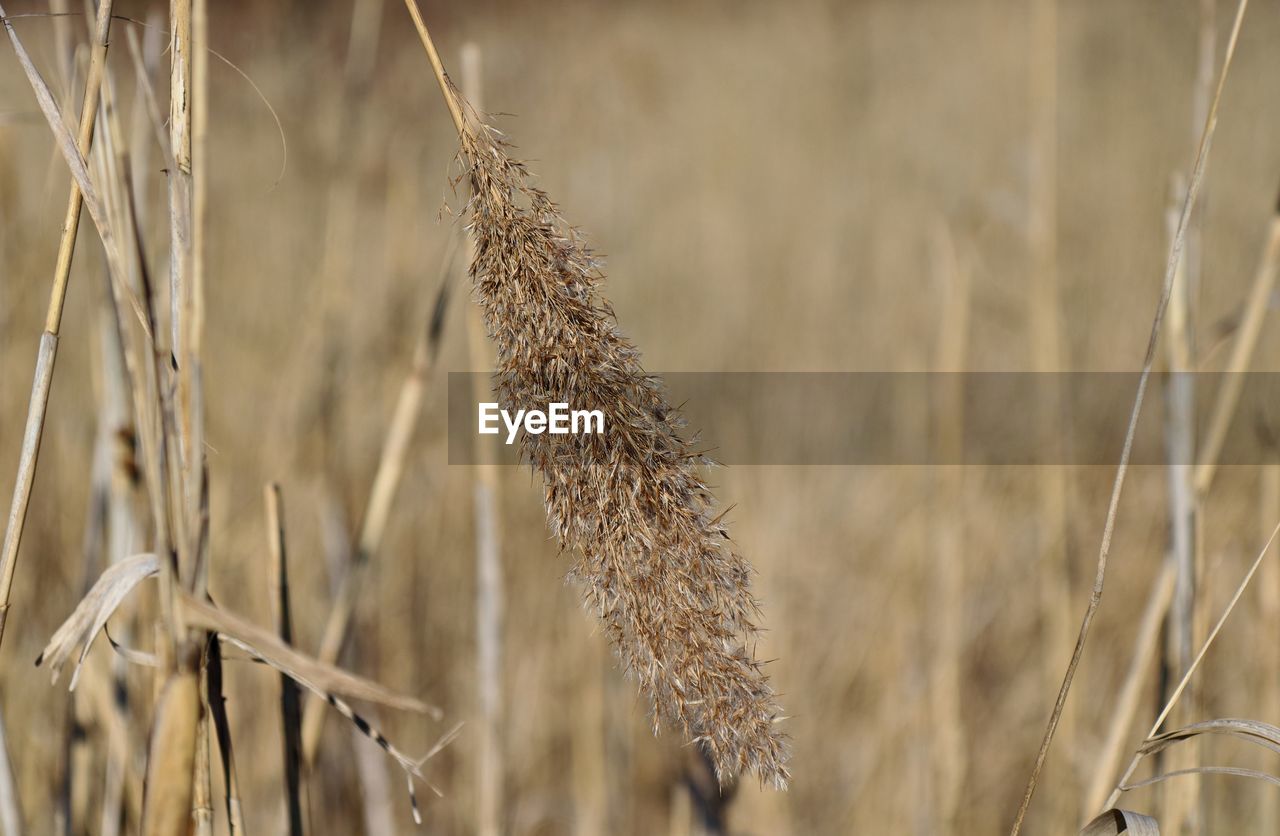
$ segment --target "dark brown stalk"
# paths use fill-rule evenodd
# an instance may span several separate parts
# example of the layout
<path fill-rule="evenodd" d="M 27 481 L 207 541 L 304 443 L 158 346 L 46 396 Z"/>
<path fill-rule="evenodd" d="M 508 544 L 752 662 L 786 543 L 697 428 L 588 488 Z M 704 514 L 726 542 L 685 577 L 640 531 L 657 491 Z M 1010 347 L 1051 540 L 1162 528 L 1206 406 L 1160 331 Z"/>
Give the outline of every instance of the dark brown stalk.
<path fill-rule="evenodd" d="M 301 773 L 302 755 L 300 691 L 296 683 L 287 675 L 282 673 L 280 702 L 284 750 L 283 751 L 287 794 L 286 798 L 290 836 L 303 836 L 303 825 L 301 795 Z M 293 645 L 292 620 L 289 599 L 288 577 L 281 493 L 279 485 L 273 483 L 266 486 L 264 492 L 267 512 L 270 559 L 271 596 L 279 638 L 287 645 Z"/>

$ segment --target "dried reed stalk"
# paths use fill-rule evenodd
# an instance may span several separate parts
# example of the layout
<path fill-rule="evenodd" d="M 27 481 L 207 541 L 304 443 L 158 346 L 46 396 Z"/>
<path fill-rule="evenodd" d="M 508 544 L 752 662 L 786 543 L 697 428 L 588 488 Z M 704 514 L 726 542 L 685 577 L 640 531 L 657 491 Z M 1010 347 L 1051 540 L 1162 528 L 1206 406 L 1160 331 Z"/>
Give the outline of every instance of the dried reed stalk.
<path fill-rule="evenodd" d="M 131 394 L 133 386 L 120 314 L 110 269 L 104 271 L 104 285 L 98 299 L 99 361 L 100 378 L 95 473 L 101 471 L 103 498 L 99 530 L 90 534 L 108 565 L 115 565 L 143 547 L 147 527 L 138 502 L 138 470 L 135 447 L 137 439 Z M 140 152 L 139 148 L 126 149 L 112 73 L 108 67 L 102 91 L 102 120 L 91 161 L 97 181 L 104 185 L 104 198 L 113 224 L 121 229 L 131 229 L 132 219 L 124 219 L 124 191 L 128 190 L 131 158 Z M 101 806 L 101 836 L 117 836 L 121 832 L 127 785 L 127 753 L 106 747 L 106 773 Z M 117 696 L 110 704 L 120 723 L 128 723 L 132 698 L 128 686 L 126 661 L 118 653 L 112 660 L 111 686 Z M 129 645 L 133 632 L 130 624 L 118 626 L 116 636 Z M 97 571 L 97 567 L 87 563 L 88 571 Z"/>
<path fill-rule="evenodd" d="M 199 594 L 206 592 L 208 576 L 208 478 L 205 460 L 205 419 L 203 380 L 203 343 L 205 323 L 205 235 L 208 195 L 208 32 L 208 0 L 191 0 L 190 76 L 192 88 L 190 110 L 190 163 L 188 280 L 185 287 L 182 356 L 179 383 L 184 459 L 184 512 L 189 519 L 191 562 L 185 580 L 189 589 Z"/>
<path fill-rule="evenodd" d="M 933 787 L 932 829 L 938 833 L 955 831 L 968 764 L 962 700 L 966 643 L 965 616 L 965 584 L 964 469 L 960 467 L 939 467 L 935 483 L 935 556 L 929 589 L 932 655 L 929 688 L 929 723 Z M 940 373 L 937 395 L 939 407 L 933 435 L 939 460 L 951 463 L 963 462 L 964 396 L 961 375 L 967 367 L 971 297 L 971 277 L 968 266 L 961 262 L 949 227 L 940 221 L 935 234 L 935 275 L 943 306 L 933 368 Z"/>
<path fill-rule="evenodd" d="M 1165 440 L 1168 458 L 1166 470 L 1169 500 L 1170 536 L 1169 550 L 1176 568 L 1175 590 L 1169 610 L 1164 666 L 1173 680 L 1189 667 L 1196 640 L 1194 625 L 1198 594 L 1196 535 L 1198 527 L 1198 504 L 1193 484 L 1195 447 L 1194 440 L 1195 411 L 1193 371 L 1196 363 L 1192 326 L 1192 293 L 1188 268 L 1189 250 L 1185 250 L 1176 270 L 1165 325 L 1166 360 L 1170 374 L 1165 413 Z M 1185 821 L 1194 821 L 1198 813 L 1199 777 L 1192 776 L 1175 791 L 1167 786 L 1162 796 L 1161 824 L 1171 832 L 1179 834 Z M 1197 738 L 1168 755 L 1188 768 L 1196 760 Z M 1177 205 L 1184 191 L 1177 187 L 1175 201 L 1169 210 L 1167 218 L 1170 242 L 1177 233 Z M 1181 705 L 1181 714 L 1173 721 L 1182 726 L 1194 713 L 1195 695 L 1193 691 Z"/>
<path fill-rule="evenodd" d="M 1033 370 L 1051 380 L 1064 370 L 1058 271 L 1058 0 L 1034 0 L 1030 7 L 1028 95 L 1030 111 L 1027 240 L 1030 274 L 1027 321 Z M 1053 694 L 1063 662 L 1071 655 L 1072 597 L 1071 569 L 1067 538 L 1068 471 L 1054 461 L 1036 468 L 1038 512 L 1035 523 L 1040 606 L 1043 671 L 1045 692 Z M 1076 789 L 1076 776 L 1065 770 L 1047 790 L 1045 803 L 1052 821 L 1067 821 L 1074 812 L 1071 797 Z M 1046 442 L 1064 407 L 1057 386 L 1049 384 L 1037 411 Z M 1068 760 L 1075 741 L 1075 712 L 1067 704 L 1058 730 L 1068 749 Z"/>
<path fill-rule="evenodd" d="M 230 731 L 230 723 L 226 710 L 223 688 L 222 654 L 219 641 L 209 643 L 206 665 L 206 702 L 218 740 L 221 759 L 228 825 L 231 836 L 241 836 L 245 830 L 238 780 Z"/>
<path fill-rule="evenodd" d="M 609 759 L 607 735 L 609 731 L 606 681 L 610 675 L 607 652 L 594 636 L 575 639 L 574 654 L 580 660 L 581 682 L 573 694 L 572 715 L 576 720 L 571 737 L 571 766 L 573 790 L 573 835 L 584 836 L 617 831 L 609 826 L 609 785 L 619 765 Z M 581 630 L 579 613 L 565 612 L 575 620 L 568 628 L 569 635 Z"/>
<path fill-rule="evenodd" d="M 61 322 L 84 197 L 83 185 L 79 178 L 73 178 L 59 244 L 45 328 L 40 340 L 33 386 L 23 438 L 15 487 L 0 555 L 0 641 L 2 641 L 9 608 L 16 563 L 35 475 L 56 359 Z M 113 0 L 101 0 L 95 20 L 89 69 L 74 148 L 64 148 L 64 153 L 77 150 L 82 162 L 92 145 L 105 69 Z M 0 18 L 23 63 L 47 117 L 54 102 L 43 99 L 40 85 L 4 9 L 0 5 Z"/>
<path fill-rule="evenodd" d="M 1261 586 L 1258 622 L 1255 626 L 1256 647 L 1267 648 L 1267 654 L 1260 663 L 1263 716 L 1275 723 L 1280 716 L 1280 651 L 1274 643 L 1274 637 L 1280 634 L 1280 563 L 1271 560 L 1263 565 L 1259 582 Z M 1262 467 L 1259 497 L 1259 521 L 1275 519 L 1280 513 L 1280 464 L 1270 463 Z M 1273 788 L 1264 786 L 1258 798 L 1258 831 L 1264 833 L 1280 833 L 1280 802 Z"/>
<path fill-rule="evenodd" d="M 169 678 L 156 709 L 148 758 L 141 833 L 145 836 L 176 836 L 187 832 L 192 810 L 193 785 L 200 711 L 199 676 L 194 667 L 198 661 L 187 654 L 177 671 Z"/>
<path fill-rule="evenodd" d="M 169 275 L 171 347 L 176 354 L 182 344 L 183 300 L 186 293 L 192 257 L 190 240 L 192 172 L 192 139 L 190 102 L 192 75 L 192 29 L 191 0 L 170 0 L 170 69 L 169 144 L 175 165 L 168 173 L 170 237 L 169 246 Z"/>
<path fill-rule="evenodd" d="M 1176 676 L 1190 664 L 1192 648 L 1203 642 L 1209 596 L 1197 580 L 1204 575 L 1202 541 L 1201 501 L 1205 495 L 1195 487 L 1196 421 L 1194 371 L 1198 362 L 1195 338 L 1195 323 L 1202 272 L 1202 236 L 1205 216 L 1203 210 L 1191 219 L 1171 298 L 1166 346 L 1171 380 L 1166 403 L 1166 445 L 1169 455 L 1168 479 L 1170 518 L 1170 547 L 1178 575 L 1169 613 L 1165 668 Z M 1200 0 L 1197 68 L 1191 96 L 1190 147 L 1194 149 L 1212 102 L 1217 26 L 1214 0 Z M 1179 788 L 1163 787 L 1161 823 L 1168 833 L 1199 832 L 1204 813 L 1200 777 L 1192 773 Z M 1200 739 L 1196 736 L 1168 756 L 1172 764 L 1192 765 L 1199 760 Z M 1192 691 L 1182 702 L 1175 725 L 1183 725 L 1197 714 L 1198 695 Z M 1174 235 L 1176 213 L 1172 206 L 1169 213 L 1170 236 Z"/>
<path fill-rule="evenodd" d="M 207 701 L 206 672 L 202 669 L 198 678 L 201 710 L 197 731 L 197 742 L 193 783 L 193 794 L 191 815 L 193 824 L 192 829 L 194 836 L 213 836 L 213 803 L 209 707 Z"/>
<path fill-rule="evenodd" d="M 619 332 L 610 309 L 598 290 L 603 275 L 586 247 L 493 130 L 464 115 L 464 102 L 446 75 L 414 0 L 405 0 L 461 137 L 461 157 L 471 194 L 465 211 L 478 246 L 471 272 L 487 328 L 497 350 L 497 396 L 504 410 L 543 408 L 551 401 L 604 412 L 606 433 L 591 435 L 542 435 L 523 438 L 522 455 L 542 476 L 548 524 L 566 550 L 579 552 L 571 574 L 583 583 L 587 604 L 597 612 L 620 658 L 655 707 L 654 728 L 665 716 L 691 740 L 707 749 L 721 781 L 748 770 L 779 789 L 787 784 L 787 747 L 778 726 L 781 711 L 753 650 L 758 606 L 748 587 L 752 568 L 734 549 L 711 493 L 696 469 L 704 460 L 680 434 L 681 424 L 657 380 L 643 370 L 636 347 Z"/>
<path fill-rule="evenodd" d="M 477 689 L 480 711 L 477 783 L 478 832 L 484 836 L 496 836 L 502 829 L 504 784 L 502 676 L 503 574 L 501 562 L 501 531 L 499 520 L 501 501 L 497 467 L 487 445 L 477 444 L 473 486 L 477 591 L 476 614 L 477 658 Z M 476 306 L 467 306 L 467 337 L 470 362 L 473 372 L 486 372 L 494 367 L 494 360 L 480 312 Z M 483 112 L 481 54 L 477 44 L 467 42 L 461 51 L 464 93 L 479 112 Z M 478 403 L 488 399 L 488 386 L 483 375 L 473 374 L 473 393 Z M 477 249 L 474 230 L 468 230 L 466 262 L 470 271 L 475 263 Z"/>

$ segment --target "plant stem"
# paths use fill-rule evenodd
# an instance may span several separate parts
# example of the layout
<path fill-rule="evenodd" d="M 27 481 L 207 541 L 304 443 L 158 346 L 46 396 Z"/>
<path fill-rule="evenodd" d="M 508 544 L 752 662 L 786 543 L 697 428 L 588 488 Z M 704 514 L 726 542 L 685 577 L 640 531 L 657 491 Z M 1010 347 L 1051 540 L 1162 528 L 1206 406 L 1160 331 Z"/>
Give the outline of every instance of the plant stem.
<path fill-rule="evenodd" d="M 0 548 L 0 642 L 2 642 L 9 609 L 17 558 L 28 510 L 45 422 L 49 393 L 56 361 L 59 334 L 83 202 L 83 192 L 73 177 L 59 245 L 45 327 L 39 345 L 35 375 L 24 432 L 17 476 L 3 544 Z M 111 19 L 112 0 L 101 0 L 96 17 L 90 63 L 78 129 L 77 146 L 81 156 L 87 156 L 91 148 L 105 69 Z M 6 18 L 5 28 L 12 26 Z M 0 16 L 6 15 L 0 7 Z"/>
<path fill-rule="evenodd" d="M 405 0 L 406 7 L 414 23 L 429 60 L 458 133 L 462 135 L 469 133 L 470 129 L 466 121 L 457 97 L 419 10 L 415 0 Z"/>

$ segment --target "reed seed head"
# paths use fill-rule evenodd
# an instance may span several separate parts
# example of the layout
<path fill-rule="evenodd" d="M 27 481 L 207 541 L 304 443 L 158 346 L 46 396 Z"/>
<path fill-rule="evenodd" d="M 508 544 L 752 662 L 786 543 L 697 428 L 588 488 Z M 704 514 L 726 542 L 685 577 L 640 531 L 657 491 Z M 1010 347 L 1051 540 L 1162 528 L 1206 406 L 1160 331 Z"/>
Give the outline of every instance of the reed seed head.
<path fill-rule="evenodd" d="M 682 436 L 682 422 L 664 395 L 660 381 L 645 372 L 636 347 L 619 332 L 613 313 L 598 291 L 603 275 L 587 247 L 545 193 L 531 185 L 527 170 L 493 129 L 478 125 L 463 133 L 461 155 L 471 193 L 466 213 L 477 246 L 471 272 L 488 332 L 497 347 L 496 389 L 503 409 L 535 409 L 556 401 L 605 413 L 604 434 L 525 435 L 521 454 L 543 477 L 547 522 L 563 547 L 577 554 L 572 573 L 582 584 L 588 606 L 599 614 L 617 654 L 656 708 L 654 722 L 665 716 L 707 751 L 722 782 L 746 770 L 781 788 L 788 782 L 787 747 L 778 725 L 780 708 L 752 648 L 758 608 L 749 588 L 751 567 L 734 548 L 697 466 L 706 462 Z"/>

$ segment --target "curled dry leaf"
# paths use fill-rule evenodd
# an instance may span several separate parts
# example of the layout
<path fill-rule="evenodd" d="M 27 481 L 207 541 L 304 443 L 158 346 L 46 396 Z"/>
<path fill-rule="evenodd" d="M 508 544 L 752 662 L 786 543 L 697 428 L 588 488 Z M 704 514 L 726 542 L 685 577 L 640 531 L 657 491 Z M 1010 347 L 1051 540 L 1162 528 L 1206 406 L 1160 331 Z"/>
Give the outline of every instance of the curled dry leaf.
<path fill-rule="evenodd" d="M 1139 753 L 1144 756 L 1156 753 L 1177 743 L 1200 735 L 1213 734 L 1230 736 L 1268 749 L 1274 752 L 1280 753 L 1280 727 L 1256 720 L 1229 718 L 1223 718 L 1196 723 L 1185 727 L 1150 737 L 1139 747 Z"/>
<path fill-rule="evenodd" d="M 38 666 L 48 662 L 55 683 L 76 647 L 82 646 L 70 684 L 72 691 L 76 686 L 81 666 L 95 638 L 121 603 L 139 583 L 159 571 L 159 561 L 155 554 L 145 553 L 130 557 L 111 566 L 103 573 L 73 611 L 70 617 L 59 627 L 34 663 Z"/>
<path fill-rule="evenodd" d="M 1159 752 L 1176 744 L 1202 735 L 1213 734 L 1231 737 L 1280 753 L 1280 728 L 1261 721 L 1243 719 L 1225 718 L 1202 722 L 1150 737 L 1138 749 L 1137 758 L 1145 757 Z M 1176 777 L 1195 774 L 1214 774 L 1250 778 L 1280 786 L 1280 777 L 1273 774 L 1252 769 L 1224 766 L 1197 766 L 1154 775 L 1144 780 L 1122 784 L 1119 790 L 1128 791 L 1163 782 Z"/>
<path fill-rule="evenodd" d="M 1158 824 L 1154 818 L 1127 810 L 1111 809 L 1096 818 L 1080 831 L 1081 836 L 1118 836 L 1123 833 L 1132 836 L 1159 836 L 1160 832 Z"/>

